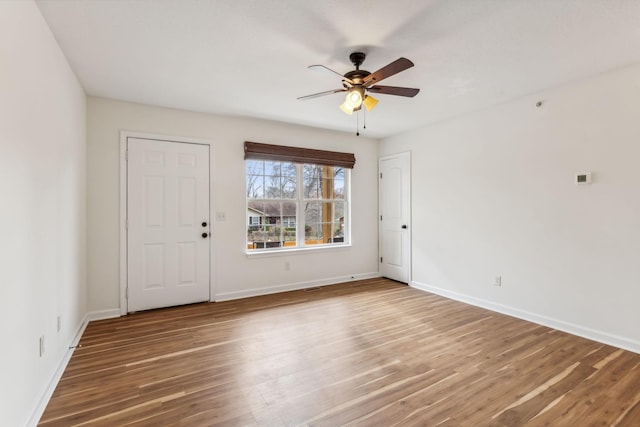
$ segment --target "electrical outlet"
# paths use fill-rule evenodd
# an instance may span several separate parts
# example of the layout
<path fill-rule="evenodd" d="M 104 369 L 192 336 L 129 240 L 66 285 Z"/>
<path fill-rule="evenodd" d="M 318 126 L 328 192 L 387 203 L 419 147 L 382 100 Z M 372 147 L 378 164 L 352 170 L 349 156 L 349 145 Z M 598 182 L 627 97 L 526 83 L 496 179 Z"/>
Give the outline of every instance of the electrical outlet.
<path fill-rule="evenodd" d="M 592 180 L 592 176 L 591 172 L 585 172 L 587 173 L 582 173 L 576 174 L 575 182 L 577 185 L 590 184 L 591 184 Z"/>
<path fill-rule="evenodd" d="M 496 276 L 494 282 L 494 286 L 502 287 L 501 286 L 502 279 L 500 275 L 498 276 Z"/>
<path fill-rule="evenodd" d="M 60 332 L 61 330 L 61 316 L 57 316 L 57 332 Z"/>
<path fill-rule="evenodd" d="M 220 222 L 222 221 L 226 221 L 226 213 L 221 211 L 217 211 L 219 212 L 216 212 L 216 220 Z"/>
<path fill-rule="evenodd" d="M 44 354 L 45 350 L 45 345 L 44 341 L 45 337 L 43 336 L 42 335 L 39 339 L 39 355 L 41 358 Z"/>

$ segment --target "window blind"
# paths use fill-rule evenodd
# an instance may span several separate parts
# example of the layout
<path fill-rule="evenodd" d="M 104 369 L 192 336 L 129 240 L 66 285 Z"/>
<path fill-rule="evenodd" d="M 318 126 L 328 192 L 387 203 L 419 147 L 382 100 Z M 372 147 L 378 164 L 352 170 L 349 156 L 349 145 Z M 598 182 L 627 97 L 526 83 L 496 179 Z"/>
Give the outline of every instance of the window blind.
<path fill-rule="evenodd" d="M 276 145 L 245 141 L 244 145 L 245 159 L 253 159 L 313 164 L 342 167 L 352 169 L 355 164 L 355 155 L 352 153 L 347 153 L 295 147 Z"/>

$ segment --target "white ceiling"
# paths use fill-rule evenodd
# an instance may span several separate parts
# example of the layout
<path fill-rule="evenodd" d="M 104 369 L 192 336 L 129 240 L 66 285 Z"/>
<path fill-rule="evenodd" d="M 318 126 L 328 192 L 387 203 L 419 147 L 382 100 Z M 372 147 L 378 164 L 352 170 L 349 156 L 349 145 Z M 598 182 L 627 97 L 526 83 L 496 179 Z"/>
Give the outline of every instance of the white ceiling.
<path fill-rule="evenodd" d="M 383 137 L 490 106 L 616 68 L 640 62 L 640 0 L 210 0 L 37 0 L 38 6 L 88 94 L 142 103 L 209 113 L 255 117 L 345 131 L 355 132 L 356 117 L 343 114 L 338 107 L 343 100 L 342 93 L 300 102 L 296 97 L 341 87 L 339 78 L 307 69 L 307 65 L 322 64 L 343 74 L 353 68 L 347 57 L 351 51 L 362 50 L 368 55 L 362 68 L 372 72 L 402 56 L 412 59 L 416 66 L 384 81 L 383 85 L 418 87 L 422 91 L 414 98 L 379 95 L 380 104 L 367 116 L 366 136 Z"/>

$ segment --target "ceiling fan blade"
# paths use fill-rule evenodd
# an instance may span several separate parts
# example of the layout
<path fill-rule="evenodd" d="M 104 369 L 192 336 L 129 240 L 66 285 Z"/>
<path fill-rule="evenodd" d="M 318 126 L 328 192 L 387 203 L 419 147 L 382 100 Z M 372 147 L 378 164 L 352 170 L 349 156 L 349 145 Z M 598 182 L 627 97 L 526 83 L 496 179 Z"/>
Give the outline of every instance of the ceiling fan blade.
<path fill-rule="evenodd" d="M 398 59 L 369 75 L 363 78 L 363 82 L 365 86 L 371 85 L 379 82 L 384 79 L 403 71 L 414 66 L 413 62 L 403 57 Z"/>
<path fill-rule="evenodd" d="M 419 93 L 420 89 L 415 88 L 411 88 L 390 86 L 383 86 L 377 85 L 368 88 L 367 91 L 379 94 L 395 95 L 399 96 L 410 97 L 414 97 Z"/>
<path fill-rule="evenodd" d="M 340 92 L 344 92 L 348 90 L 346 89 L 333 89 L 335 90 L 331 90 L 313 94 L 300 97 L 296 98 L 299 100 L 305 100 L 323 96 L 332 94 Z"/>
<path fill-rule="evenodd" d="M 308 67 L 308 68 L 322 73 L 336 75 L 343 80 L 347 81 L 351 84 L 353 84 L 352 80 L 349 79 L 345 77 L 341 74 L 323 65 L 312 65 Z"/>

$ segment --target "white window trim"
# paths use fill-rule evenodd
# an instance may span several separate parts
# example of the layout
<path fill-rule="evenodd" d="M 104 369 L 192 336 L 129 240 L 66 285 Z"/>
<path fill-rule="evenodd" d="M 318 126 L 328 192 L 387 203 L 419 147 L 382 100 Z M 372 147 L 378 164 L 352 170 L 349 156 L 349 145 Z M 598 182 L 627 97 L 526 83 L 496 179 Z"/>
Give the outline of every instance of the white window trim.
<path fill-rule="evenodd" d="M 294 255 L 320 251 L 330 251 L 345 250 L 351 247 L 352 243 L 338 243 L 334 244 L 329 244 L 310 246 L 306 246 L 302 248 L 297 247 L 291 248 L 272 248 L 266 249 L 246 250 L 245 254 L 247 258 L 252 258 L 273 257 Z"/>

